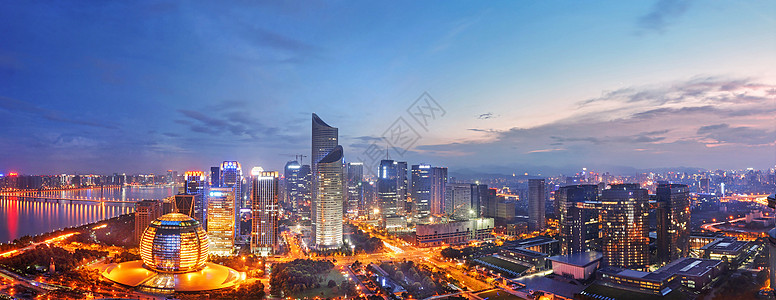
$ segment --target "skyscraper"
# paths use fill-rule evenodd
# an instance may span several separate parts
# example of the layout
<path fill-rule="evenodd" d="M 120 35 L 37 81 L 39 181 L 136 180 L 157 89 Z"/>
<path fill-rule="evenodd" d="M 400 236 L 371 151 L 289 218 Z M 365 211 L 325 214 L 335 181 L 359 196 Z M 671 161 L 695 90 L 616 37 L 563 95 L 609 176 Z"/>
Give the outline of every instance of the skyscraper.
<path fill-rule="evenodd" d="M 529 179 L 528 184 L 529 188 L 528 193 L 529 231 L 543 230 L 545 227 L 545 179 Z"/>
<path fill-rule="evenodd" d="M 347 205 L 345 206 L 345 210 L 351 217 L 356 217 L 364 214 L 363 185 L 363 163 L 357 162 L 347 163 L 346 181 L 347 199 Z"/>
<path fill-rule="evenodd" d="M 343 149 L 338 144 L 338 129 L 327 124 L 313 112 L 312 117 L 312 151 L 311 155 L 312 163 L 311 167 L 313 183 L 312 187 L 312 239 L 316 248 L 338 248 L 342 243 L 342 207 L 345 196 L 343 192 Z"/>
<path fill-rule="evenodd" d="M 585 252 L 589 250 L 595 250 L 599 235 L 599 211 L 593 202 L 598 200 L 598 185 L 571 185 L 558 188 L 555 194 L 555 200 L 559 207 L 559 215 L 558 217 L 560 229 L 559 236 L 561 249 L 561 253 L 565 255 Z"/>
<path fill-rule="evenodd" d="M 210 253 L 218 255 L 227 256 L 232 254 L 234 247 L 236 218 L 235 220 L 235 206 L 236 202 L 235 198 L 236 190 L 234 187 L 218 187 L 211 188 L 208 194 L 207 224 L 207 228 L 210 244 Z"/>
<path fill-rule="evenodd" d="M 689 256 L 690 215 L 689 186 L 682 184 L 670 184 L 664 183 L 658 185 L 656 192 L 657 202 L 656 216 L 657 224 L 657 260 L 662 263 L 667 263 L 681 257 Z"/>
<path fill-rule="evenodd" d="M 210 182 L 209 182 L 211 187 L 219 187 L 220 183 L 220 168 L 218 167 L 211 167 L 210 172 Z"/>
<path fill-rule="evenodd" d="M 471 184 L 467 183 L 447 183 L 445 189 L 445 214 L 460 220 L 468 220 L 475 217 L 474 211 L 471 206 L 472 191 Z"/>
<path fill-rule="evenodd" d="M 396 161 L 397 185 L 397 210 L 398 214 L 403 215 L 408 211 L 407 203 L 408 191 L 407 162 Z"/>
<path fill-rule="evenodd" d="M 640 188 L 639 184 L 616 184 L 611 186 L 611 189 L 603 190 L 601 194 L 601 230 L 603 254 L 603 265 L 610 266 L 637 269 L 642 268 L 649 264 L 648 209 L 649 211 L 648 190 Z"/>
<path fill-rule="evenodd" d="M 147 226 L 151 223 L 150 222 L 156 219 L 162 215 L 162 211 L 161 202 L 153 200 L 143 200 L 136 203 L 135 206 L 135 241 L 139 242 L 142 235 Z"/>
<path fill-rule="evenodd" d="M 239 238 L 238 242 L 242 243 L 248 240 L 251 227 L 250 221 L 251 219 L 251 210 L 247 203 L 250 201 L 243 199 L 242 182 L 242 172 L 240 163 L 236 161 L 225 161 L 221 164 L 220 171 L 220 181 L 219 186 L 221 187 L 234 188 L 235 206 L 235 221 L 237 225 L 236 232 Z"/>
<path fill-rule="evenodd" d="M 378 198 L 380 214 L 383 220 L 399 215 L 399 189 L 398 162 L 391 160 L 381 160 L 378 171 L 378 178 L 377 182 L 378 192 Z"/>
<path fill-rule="evenodd" d="M 320 249 L 328 249 L 341 247 L 343 240 L 343 212 L 342 207 L 344 199 L 343 188 L 344 180 L 342 159 L 343 161 L 343 151 L 342 147 L 338 145 L 327 155 L 320 160 L 317 165 L 317 181 L 318 189 L 316 193 L 317 199 L 313 205 L 315 214 L 314 221 L 316 225 L 315 242 L 316 247 Z"/>
<path fill-rule="evenodd" d="M 448 183 L 447 168 L 445 167 L 432 167 L 430 172 L 431 184 L 429 203 L 430 211 L 431 215 L 439 215 L 444 214 L 445 208 L 444 206 L 445 202 L 445 196 L 447 181 Z"/>
<path fill-rule="evenodd" d="M 205 227 L 206 213 L 205 195 L 206 183 L 206 178 L 204 172 L 200 171 L 188 171 L 184 173 L 184 190 L 186 195 L 194 195 L 193 204 L 193 215 L 189 215 L 198 221 Z"/>
<path fill-rule="evenodd" d="M 284 168 L 284 175 L 286 192 L 285 193 L 285 205 L 291 208 L 291 211 L 295 213 L 300 220 L 310 220 L 311 182 L 310 165 L 301 165 L 296 161 L 289 161 Z"/>
<path fill-rule="evenodd" d="M 431 189 L 432 180 L 431 177 L 431 166 L 426 164 L 421 164 L 419 165 L 412 165 L 411 170 L 411 178 L 410 193 L 414 207 L 413 210 L 416 218 L 425 218 L 430 215 Z"/>
<path fill-rule="evenodd" d="M 278 198 L 278 173 L 273 171 L 264 171 L 260 168 L 255 168 L 251 170 L 252 191 L 251 200 L 253 217 L 251 237 L 251 252 L 263 256 L 268 256 L 277 252 L 278 248 L 278 215 L 279 211 Z"/>
<path fill-rule="evenodd" d="M 474 217 L 483 217 L 486 203 L 490 194 L 487 184 L 475 184 L 471 184 L 471 208 L 474 214 L 473 218 Z"/>

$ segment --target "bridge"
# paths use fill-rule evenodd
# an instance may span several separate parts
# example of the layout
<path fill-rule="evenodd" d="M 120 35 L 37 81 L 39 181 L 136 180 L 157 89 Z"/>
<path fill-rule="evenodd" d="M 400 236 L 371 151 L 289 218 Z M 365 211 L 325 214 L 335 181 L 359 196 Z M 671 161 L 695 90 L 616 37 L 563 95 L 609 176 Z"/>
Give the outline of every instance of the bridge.
<path fill-rule="evenodd" d="M 20 190 L 4 191 L 0 192 L 0 196 L 17 198 L 28 200 L 57 201 L 57 202 L 66 201 L 76 201 L 102 203 L 106 202 L 113 203 L 134 203 L 147 199 L 137 198 L 118 199 L 111 197 L 105 197 L 105 192 L 111 193 L 124 187 L 117 185 L 111 185 L 109 186 L 103 186 L 72 188 L 38 189 L 30 190 Z M 77 192 L 79 191 L 95 191 L 95 195 L 98 190 L 100 195 L 87 196 L 63 195 L 63 193 L 72 192 Z"/>

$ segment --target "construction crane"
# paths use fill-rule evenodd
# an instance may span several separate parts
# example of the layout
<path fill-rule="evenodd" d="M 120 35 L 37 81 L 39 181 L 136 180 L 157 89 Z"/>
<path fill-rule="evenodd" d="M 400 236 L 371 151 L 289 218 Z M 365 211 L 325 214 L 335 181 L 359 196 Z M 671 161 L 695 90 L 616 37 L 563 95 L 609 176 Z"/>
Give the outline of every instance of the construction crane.
<path fill-rule="evenodd" d="M 286 156 L 293 156 L 295 160 L 299 162 L 300 165 L 303 165 L 303 161 L 302 163 L 303 158 L 308 157 L 307 155 L 299 154 L 292 154 L 284 153 L 286 154 L 281 154 L 279 155 Z"/>

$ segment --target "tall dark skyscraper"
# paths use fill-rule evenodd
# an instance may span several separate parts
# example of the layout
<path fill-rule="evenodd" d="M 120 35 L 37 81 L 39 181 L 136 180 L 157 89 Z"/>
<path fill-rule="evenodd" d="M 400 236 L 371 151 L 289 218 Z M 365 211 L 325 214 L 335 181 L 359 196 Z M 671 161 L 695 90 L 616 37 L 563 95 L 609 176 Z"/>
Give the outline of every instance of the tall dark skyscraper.
<path fill-rule="evenodd" d="M 184 192 L 185 194 L 194 196 L 193 203 L 193 213 L 192 217 L 201 223 L 204 228 L 206 219 L 206 206 L 205 202 L 206 178 L 204 172 L 198 171 L 188 171 L 184 173 Z"/>
<path fill-rule="evenodd" d="M 253 218 L 251 234 L 251 252 L 263 256 L 268 256 L 277 252 L 278 248 L 278 216 L 279 212 L 278 193 L 278 173 L 273 171 L 264 171 L 260 168 L 254 168 L 251 172 L 251 180 L 252 184 L 251 193 L 252 214 Z"/>
<path fill-rule="evenodd" d="M 611 189 L 603 190 L 601 194 L 601 221 L 603 260 L 603 265 L 626 268 L 640 269 L 649 264 L 649 239 L 648 234 L 649 230 L 648 217 L 649 203 L 647 190 L 640 188 L 639 184 L 616 184 L 611 186 Z"/>
<path fill-rule="evenodd" d="M 301 165 L 296 161 L 289 161 L 284 168 L 284 176 L 286 192 L 284 194 L 286 198 L 284 201 L 284 205 L 297 215 L 298 218 L 302 220 L 308 220 L 312 217 L 310 216 L 311 194 L 311 171 L 309 165 Z"/>
<path fill-rule="evenodd" d="M 474 217 L 482 217 L 485 212 L 485 205 L 487 204 L 488 198 L 490 194 L 488 186 L 485 184 L 471 184 L 471 208 L 474 214 L 473 218 Z"/>
<path fill-rule="evenodd" d="M 363 163 L 357 162 L 347 163 L 346 170 L 346 184 L 347 202 L 345 206 L 345 211 L 352 217 L 356 217 L 361 215 L 365 215 L 363 185 Z"/>
<path fill-rule="evenodd" d="M 530 231 L 544 230 L 546 224 L 545 209 L 546 196 L 545 191 L 545 179 L 529 179 L 528 182 L 529 187 L 528 192 L 528 206 L 529 218 L 528 225 Z"/>
<path fill-rule="evenodd" d="M 689 255 L 690 215 L 689 186 L 682 184 L 659 184 L 656 191 L 657 201 L 656 217 L 657 223 L 657 258 L 659 262 L 666 263 Z"/>
<path fill-rule="evenodd" d="M 210 174 L 210 186 L 213 187 L 219 187 L 220 183 L 220 168 L 218 167 L 211 167 Z"/>
<path fill-rule="evenodd" d="M 410 193 L 414 208 L 413 210 L 416 218 L 427 218 L 430 214 L 430 210 L 432 177 L 431 170 L 432 170 L 431 165 L 421 164 L 419 165 L 412 165 L 411 170 L 411 178 Z"/>
<path fill-rule="evenodd" d="M 568 254 L 581 253 L 590 250 L 596 250 L 599 236 L 599 210 L 595 203 L 598 199 L 598 185 L 571 185 L 558 188 L 555 194 L 555 199 L 559 206 L 559 217 L 558 215 L 560 229 L 559 236 L 562 254 Z"/>
<path fill-rule="evenodd" d="M 380 214 L 384 220 L 389 217 L 393 217 L 399 215 L 399 206 L 401 205 L 399 201 L 399 173 L 398 162 L 391 160 L 382 160 L 379 164 L 377 185 L 378 189 L 378 198 Z"/>
<path fill-rule="evenodd" d="M 408 179 L 407 175 L 408 167 L 407 162 L 396 161 L 396 165 L 397 179 L 397 200 L 398 212 L 400 215 L 404 215 L 410 210 L 407 206 L 407 199 L 409 192 Z"/>
<path fill-rule="evenodd" d="M 312 206 L 312 212 L 313 242 L 317 248 L 338 248 L 342 243 L 342 207 L 345 196 L 343 192 L 343 182 L 344 178 L 342 162 L 343 158 L 343 152 L 342 147 L 338 145 L 338 129 L 327 124 L 313 112 L 312 117 L 312 151 L 311 155 L 312 163 L 311 167 L 313 179 Z"/>

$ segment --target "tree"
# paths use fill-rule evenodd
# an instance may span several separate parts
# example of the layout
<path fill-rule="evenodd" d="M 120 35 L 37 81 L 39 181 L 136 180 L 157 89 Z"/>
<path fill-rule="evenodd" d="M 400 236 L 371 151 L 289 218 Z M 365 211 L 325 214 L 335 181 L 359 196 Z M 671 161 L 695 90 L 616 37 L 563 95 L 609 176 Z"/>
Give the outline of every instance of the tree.
<path fill-rule="evenodd" d="M 757 273 L 756 277 L 758 284 L 762 286 L 765 284 L 769 277 L 769 274 L 768 269 L 764 269 Z"/>
<path fill-rule="evenodd" d="M 394 275 L 394 278 L 401 283 L 405 281 L 405 277 L 403 272 L 401 271 L 396 271 Z"/>
<path fill-rule="evenodd" d="M 333 280 L 329 280 L 327 286 L 330 288 L 336 287 L 337 285 L 335 281 Z"/>

